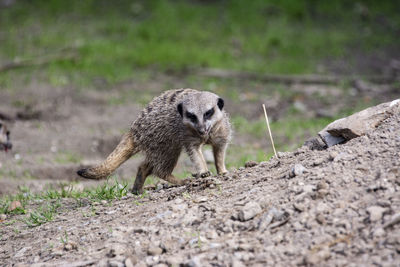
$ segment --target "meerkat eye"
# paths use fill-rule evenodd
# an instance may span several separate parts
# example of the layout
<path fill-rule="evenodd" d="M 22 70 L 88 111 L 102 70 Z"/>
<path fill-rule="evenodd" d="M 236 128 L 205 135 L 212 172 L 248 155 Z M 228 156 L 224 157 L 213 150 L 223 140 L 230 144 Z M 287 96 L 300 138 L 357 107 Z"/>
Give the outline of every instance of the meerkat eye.
<path fill-rule="evenodd" d="M 3 125 L 1 124 L 3 123 L 0 123 L 0 127 L 1 129 Z"/>
<path fill-rule="evenodd" d="M 186 112 L 186 117 L 190 119 L 193 123 L 196 123 L 197 122 L 197 118 L 195 114 L 188 112 Z"/>
<path fill-rule="evenodd" d="M 214 108 L 211 109 L 204 113 L 204 115 L 203 115 L 205 120 L 210 119 L 214 113 Z"/>
<path fill-rule="evenodd" d="M 8 137 L 10 135 L 10 131 L 7 131 L 6 134 Z"/>

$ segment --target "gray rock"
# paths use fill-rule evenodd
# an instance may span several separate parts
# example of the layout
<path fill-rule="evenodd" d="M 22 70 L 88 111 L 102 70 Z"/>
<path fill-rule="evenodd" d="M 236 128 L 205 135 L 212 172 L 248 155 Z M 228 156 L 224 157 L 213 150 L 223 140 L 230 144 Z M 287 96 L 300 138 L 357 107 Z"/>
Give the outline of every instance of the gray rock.
<path fill-rule="evenodd" d="M 181 262 L 182 264 L 184 260 L 183 261 L 182 255 L 181 257 L 178 253 L 177 255 L 169 256 L 165 259 L 166 263 L 170 266 L 180 266 Z"/>
<path fill-rule="evenodd" d="M 147 251 L 147 254 L 153 256 L 159 255 L 162 254 L 163 250 L 158 246 L 150 245 Z"/>
<path fill-rule="evenodd" d="M 307 169 L 302 165 L 300 164 L 295 164 L 293 168 L 291 170 L 289 174 L 289 175 L 292 179 L 293 177 L 302 175 Z"/>
<path fill-rule="evenodd" d="M 327 147 L 326 145 L 319 136 L 315 136 L 317 137 L 313 137 L 305 141 L 304 146 L 308 147 L 311 150 L 323 150 Z"/>
<path fill-rule="evenodd" d="M 325 248 L 317 252 L 310 251 L 310 252 L 306 255 L 305 262 L 311 265 L 318 265 L 322 262 L 329 258 L 331 256 L 328 248 Z"/>
<path fill-rule="evenodd" d="M 239 210 L 238 217 L 240 221 L 245 221 L 249 220 L 253 218 L 257 215 L 262 212 L 262 208 L 261 207 L 257 202 L 251 201 L 252 202 L 248 202 L 240 211 Z"/>
<path fill-rule="evenodd" d="M 110 260 L 108 263 L 108 266 L 111 267 L 123 267 L 125 266 L 124 263 L 114 260 Z"/>
<path fill-rule="evenodd" d="M 137 263 L 137 259 L 132 257 L 129 257 L 125 259 L 125 263 L 124 261 L 126 267 L 135 267 L 133 266 Z"/>
<path fill-rule="evenodd" d="M 318 134 L 328 147 L 341 143 L 366 134 L 366 133 L 375 129 L 381 122 L 400 110 L 399 102 L 394 101 L 385 103 L 372 107 L 366 109 L 352 115 L 348 117 L 337 120 L 333 122 L 326 127 L 321 131 Z"/>
<path fill-rule="evenodd" d="M 375 222 L 381 220 L 383 216 L 383 214 L 386 210 L 387 209 L 379 206 L 372 206 L 366 209 L 369 214 L 369 218 L 371 222 Z"/>
<path fill-rule="evenodd" d="M 385 223 L 383 227 L 386 228 L 387 228 L 394 225 L 398 223 L 400 223 L 400 212 L 398 213 L 397 213 L 391 217 L 391 219 L 387 222 Z"/>
<path fill-rule="evenodd" d="M 255 161 L 249 161 L 245 163 L 245 167 L 248 168 L 250 168 L 258 165 L 259 164 Z"/>

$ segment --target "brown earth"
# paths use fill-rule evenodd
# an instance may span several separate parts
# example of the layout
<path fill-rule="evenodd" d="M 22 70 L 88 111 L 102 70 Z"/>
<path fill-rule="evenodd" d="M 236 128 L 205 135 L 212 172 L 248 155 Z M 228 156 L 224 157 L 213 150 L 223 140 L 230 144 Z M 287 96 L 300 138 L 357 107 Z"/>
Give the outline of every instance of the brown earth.
<path fill-rule="evenodd" d="M 91 205 L 83 199 L 79 208 L 74 200 L 62 199 L 62 206 L 68 208 L 52 221 L 34 228 L 28 228 L 14 216 L 17 221 L 11 225 L 2 225 L 0 241 L 0 265 L 61 266 L 168 266 L 289 266 L 302 265 L 335 266 L 400 266 L 400 114 L 395 114 L 386 120 L 375 130 L 363 136 L 321 151 L 315 151 L 302 147 L 292 152 L 280 153 L 279 158 L 231 171 L 227 176 L 199 179 L 184 187 L 159 187 L 143 197 L 129 195 L 120 200 Z M 90 139 L 78 140 L 70 139 L 85 148 L 90 144 Z M 74 118 L 90 126 L 94 123 L 81 115 Z M 101 120 L 106 111 L 94 104 Z M 37 149 L 46 144 L 38 142 L 31 145 Z M 73 137 L 77 129 L 71 128 L 69 137 Z M 60 138 L 55 145 L 68 140 Z M 25 134 L 38 134 L 34 131 Z"/>

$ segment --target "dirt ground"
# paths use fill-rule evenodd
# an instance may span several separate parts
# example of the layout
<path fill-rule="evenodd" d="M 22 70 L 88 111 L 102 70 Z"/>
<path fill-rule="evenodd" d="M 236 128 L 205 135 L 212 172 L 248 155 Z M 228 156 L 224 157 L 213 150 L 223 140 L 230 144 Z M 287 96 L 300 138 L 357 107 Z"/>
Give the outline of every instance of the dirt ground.
<path fill-rule="evenodd" d="M 315 151 L 302 147 L 292 152 L 281 153 L 278 158 L 234 170 L 227 175 L 194 180 L 191 184 L 183 187 L 160 186 L 142 197 L 129 195 L 117 201 L 91 204 L 83 199 L 78 208 L 73 200 L 63 199 L 61 204 L 67 208 L 52 221 L 34 228 L 28 228 L 14 216 L 15 224 L 2 226 L 0 244 L 0 262 L 6 266 L 199 266 L 293 266 L 297 265 L 338 266 L 399 266 L 400 258 L 400 114 L 395 114 L 384 122 L 374 131 L 364 136 L 322 151 Z M 72 173 L 80 163 L 59 164 L 57 168 L 52 165 L 54 158 L 41 151 L 58 151 L 60 147 L 66 151 L 77 151 L 89 159 L 93 154 L 92 149 L 106 152 L 116 143 L 123 129 L 119 130 L 120 125 L 126 125 L 126 114 L 138 112 L 138 106 L 112 107 L 113 112 L 101 105 L 111 95 L 92 93 L 81 98 L 69 95 L 67 91 L 51 93 L 45 90 L 46 97 L 52 99 L 41 107 L 45 112 L 42 118 L 53 121 L 37 125 L 38 121 L 17 121 L 15 126 L 27 129 L 15 133 L 15 148 L 33 156 L 22 160 L 31 166 L 35 177 L 44 177 L 41 173 L 45 170 L 45 178 L 51 180 L 51 174 L 58 175 L 62 169 L 67 174 Z M 53 122 L 69 113 L 68 129 Z M 22 137 L 31 139 L 30 147 L 24 147 L 17 141 Z M 306 169 L 301 173 L 291 174 L 295 164 L 300 164 Z M 52 139 L 40 138 L 44 126 L 47 132 L 53 131 Z M 103 140 L 102 132 L 112 131 L 112 140 Z M 135 164 L 128 164 L 119 172 L 132 172 Z M 15 177 L 24 174 L 21 167 L 21 174 L 16 170 Z M 38 161 L 42 163 L 40 168 L 35 170 Z"/>

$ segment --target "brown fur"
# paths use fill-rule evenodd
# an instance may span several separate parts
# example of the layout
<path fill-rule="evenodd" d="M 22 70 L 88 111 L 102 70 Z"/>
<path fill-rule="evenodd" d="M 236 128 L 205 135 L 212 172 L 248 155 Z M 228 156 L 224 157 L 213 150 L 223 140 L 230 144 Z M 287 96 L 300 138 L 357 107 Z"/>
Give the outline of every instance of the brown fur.
<path fill-rule="evenodd" d="M 210 174 L 201 151 L 202 145 L 207 144 L 212 144 L 217 171 L 221 174 L 226 172 L 224 160 L 226 148 L 230 139 L 231 132 L 228 115 L 222 110 L 223 102 L 217 95 L 207 92 L 202 92 L 191 89 L 180 89 L 167 91 L 150 102 L 131 126 L 131 130 L 124 135 L 120 143 L 104 162 L 93 168 L 79 170 L 78 174 L 83 177 L 93 179 L 99 179 L 107 177 L 117 168 L 134 154 L 140 151 L 145 154 L 145 159 L 138 168 L 137 176 L 132 191 L 137 194 L 141 193 L 146 177 L 153 174 L 169 182 L 180 185 L 184 184 L 188 180 L 180 180 L 173 176 L 172 172 L 175 167 L 182 149 L 185 149 L 195 166 L 196 170 L 195 176 L 205 177 Z M 198 115 L 198 123 L 193 123 L 185 116 L 189 111 Z M 203 119 L 203 113 L 212 108 L 215 114 L 209 120 Z M 207 134 L 202 130 L 207 129 Z"/>

